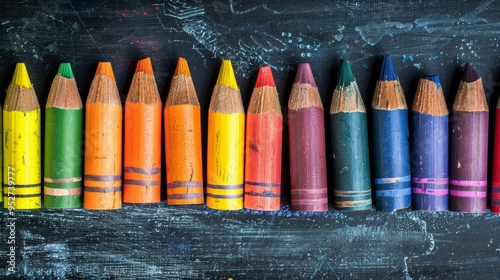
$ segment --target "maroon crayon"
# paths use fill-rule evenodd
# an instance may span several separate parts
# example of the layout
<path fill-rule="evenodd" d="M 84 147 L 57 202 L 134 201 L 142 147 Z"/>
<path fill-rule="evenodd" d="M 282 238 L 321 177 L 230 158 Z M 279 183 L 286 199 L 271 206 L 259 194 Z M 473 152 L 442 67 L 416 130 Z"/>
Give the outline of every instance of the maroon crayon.
<path fill-rule="evenodd" d="M 324 211 L 328 211 L 327 185 L 326 172 L 325 132 L 324 125 L 324 111 L 321 99 L 309 63 L 301 63 L 299 65 L 289 100 L 288 107 L 289 140 L 290 156 L 291 196 L 291 206 L 292 210 L 305 212 Z"/>
<path fill-rule="evenodd" d="M 477 74 L 470 65 L 466 65 L 453 106 L 451 124 L 452 131 L 451 138 L 451 147 L 449 209 L 453 211 L 472 213 L 484 213 L 486 210 L 487 198 L 487 177 L 488 145 L 488 106 L 485 95 L 481 78 Z"/>

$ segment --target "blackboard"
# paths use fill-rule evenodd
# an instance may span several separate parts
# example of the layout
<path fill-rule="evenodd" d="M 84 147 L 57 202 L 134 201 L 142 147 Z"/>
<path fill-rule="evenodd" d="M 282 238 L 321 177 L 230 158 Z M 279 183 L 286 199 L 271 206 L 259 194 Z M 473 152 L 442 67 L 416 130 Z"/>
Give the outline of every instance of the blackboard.
<path fill-rule="evenodd" d="M 329 108 L 340 58 L 350 60 L 368 111 L 383 54 L 391 54 L 410 107 L 419 77 L 428 74 L 440 75 L 448 106 L 452 104 L 464 64 L 469 62 L 482 77 L 491 113 L 490 137 L 493 129 L 493 114 L 498 95 L 500 27 L 500 6 L 498 1 L 344 1 L 200 1 L 64 1 L 41 0 L 37 1 L 1 1 L 0 6 L 0 88 L 6 89 L 17 61 L 25 61 L 41 105 L 45 104 L 50 85 L 60 62 L 71 62 L 81 95 L 85 99 L 98 62 L 107 60 L 112 63 L 122 100 L 125 100 L 137 60 L 149 56 L 152 60 L 161 97 L 165 101 L 178 55 L 188 59 L 202 108 L 204 144 L 209 100 L 222 59 L 232 59 L 245 107 L 248 103 L 258 68 L 263 65 L 272 66 L 286 121 L 286 106 L 298 62 L 310 62 L 325 108 Z M 477 214 L 406 212 L 388 214 L 370 211 L 342 213 L 331 210 L 327 213 L 296 213 L 289 210 L 288 154 L 284 152 L 282 211 L 275 213 L 249 211 L 223 212 L 211 210 L 203 206 L 129 205 L 120 210 L 96 212 L 81 210 L 51 211 L 47 210 L 15 212 L 16 269 L 13 275 L 8 272 L 9 234 L 7 212 L 1 210 L 1 275 L 29 278 L 118 279 L 124 278 L 267 279 L 462 279 L 467 278 L 494 279 L 499 272 L 500 246 L 497 232 L 500 217 L 494 214 Z M 285 132 L 284 151 L 288 142 Z"/>

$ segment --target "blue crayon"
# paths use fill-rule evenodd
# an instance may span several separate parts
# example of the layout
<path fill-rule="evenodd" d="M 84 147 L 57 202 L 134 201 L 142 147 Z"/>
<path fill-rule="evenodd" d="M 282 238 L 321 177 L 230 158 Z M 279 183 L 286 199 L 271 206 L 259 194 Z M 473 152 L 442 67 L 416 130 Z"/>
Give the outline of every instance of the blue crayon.
<path fill-rule="evenodd" d="M 449 143 L 448 136 L 448 111 L 438 76 L 428 76 L 419 80 L 419 82 L 412 109 L 412 147 L 411 151 L 413 210 L 430 210 L 439 211 L 448 210 L 448 195 L 449 191 L 448 186 L 449 179 L 448 166 L 448 147 Z"/>
<path fill-rule="evenodd" d="M 377 82 L 375 92 L 372 103 L 372 112 L 374 171 L 375 201 L 376 210 L 381 211 L 389 212 L 401 209 L 408 208 L 411 204 L 411 185 L 410 162 L 408 119 L 408 112 L 405 97 L 402 89 L 389 56 L 385 56 L 383 61 L 382 68 L 379 79 Z"/>

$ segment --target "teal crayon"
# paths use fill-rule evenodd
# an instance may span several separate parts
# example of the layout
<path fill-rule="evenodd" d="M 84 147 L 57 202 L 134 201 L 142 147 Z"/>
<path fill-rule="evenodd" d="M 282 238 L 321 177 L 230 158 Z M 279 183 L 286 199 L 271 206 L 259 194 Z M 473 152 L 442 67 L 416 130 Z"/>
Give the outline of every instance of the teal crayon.
<path fill-rule="evenodd" d="M 372 208 L 372 198 L 370 176 L 369 155 L 367 129 L 367 123 L 366 110 L 355 79 L 348 61 L 340 60 L 340 72 L 337 84 L 333 94 L 330 110 L 330 120 L 333 168 L 334 172 L 333 177 L 334 201 L 334 205 L 337 210 L 366 210 Z"/>

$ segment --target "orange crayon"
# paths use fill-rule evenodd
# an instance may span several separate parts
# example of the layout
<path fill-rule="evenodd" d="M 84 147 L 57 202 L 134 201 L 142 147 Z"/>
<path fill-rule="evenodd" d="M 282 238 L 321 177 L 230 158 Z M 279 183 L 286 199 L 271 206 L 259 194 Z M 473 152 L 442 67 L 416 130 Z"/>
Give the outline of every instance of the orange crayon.
<path fill-rule="evenodd" d="M 121 178 L 122 174 L 122 107 L 112 68 L 110 62 L 100 62 L 90 88 L 86 103 L 85 130 L 84 184 L 84 208 L 96 210 L 117 209 L 122 207 L 122 191 L 121 186 L 122 182 Z"/>
<path fill-rule="evenodd" d="M 246 130 L 245 159 L 245 184 L 244 207 L 249 209 L 265 211 L 278 211 L 280 208 L 282 141 L 283 119 L 277 90 L 273 78 L 271 69 L 268 65 L 260 68 L 258 76 L 250 102 L 247 115 Z"/>
<path fill-rule="evenodd" d="M 204 203 L 201 137 L 201 127 L 200 106 L 191 76 L 189 68 L 186 60 L 180 57 L 174 75 L 164 111 L 166 167 L 167 179 L 167 203 L 171 205 L 186 204 L 199 204 Z"/>
<path fill-rule="evenodd" d="M 161 180 L 161 123 L 162 105 L 152 68 L 151 62 L 149 58 L 145 58 L 138 62 L 125 104 L 124 145 L 124 180 L 123 184 L 124 190 L 124 202 L 129 203 L 155 203 L 160 202 Z"/>

